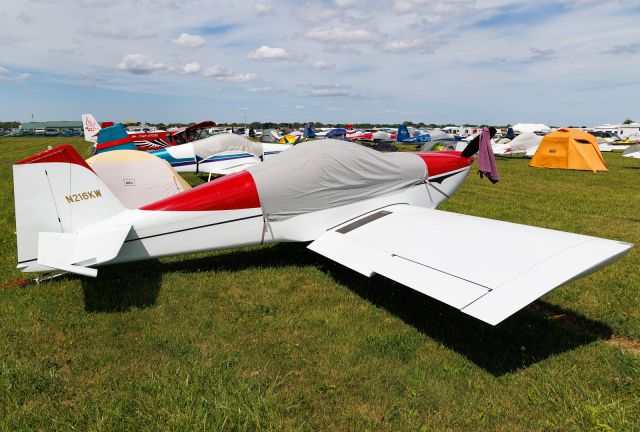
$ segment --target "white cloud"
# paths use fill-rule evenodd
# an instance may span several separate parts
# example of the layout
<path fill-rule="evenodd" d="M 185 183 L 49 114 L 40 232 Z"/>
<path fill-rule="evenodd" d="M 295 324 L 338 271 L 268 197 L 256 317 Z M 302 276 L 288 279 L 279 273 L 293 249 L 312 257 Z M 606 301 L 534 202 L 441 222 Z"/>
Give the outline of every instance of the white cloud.
<path fill-rule="evenodd" d="M 362 0 L 334 0 L 333 2 L 335 6 L 342 8 L 347 8 L 360 6 L 362 4 Z"/>
<path fill-rule="evenodd" d="M 219 66 L 216 65 L 208 68 L 203 71 L 203 76 L 208 77 L 220 78 L 222 77 L 229 76 L 233 74 L 231 70 L 227 68 Z"/>
<path fill-rule="evenodd" d="M 401 14 L 416 13 L 434 18 L 438 20 L 445 16 L 452 16 L 460 14 L 465 14 L 468 10 L 475 8 L 476 0 L 458 0 L 454 1 L 442 0 L 394 0 L 392 4 L 392 10 L 397 13 Z"/>
<path fill-rule="evenodd" d="M 159 62 L 154 61 L 151 57 L 143 54 L 127 54 L 118 66 L 119 69 L 133 74 L 146 74 L 165 69 L 165 65 Z"/>
<path fill-rule="evenodd" d="M 20 75 L 14 76 L 0 76 L 0 83 L 23 83 L 31 79 L 31 75 L 28 73 L 21 73 Z"/>
<path fill-rule="evenodd" d="M 321 60 L 317 60 L 319 61 L 314 61 L 311 65 L 313 69 L 322 70 L 331 70 L 335 68 L 335 65 Z"/>
<path fill-rule="evenodd" d="M 602 54 L 625 55 L 634 55 L 640 53 L 640 43 L 631 43 L 633 44 L 616 45 L 609 49 L 601 52 Z"/>
<path fill-rule="evenodd" d="M 271 87 L 265 86 L 267 87 L 250 87 L 246 90 L 253 93 L 261 93 L 266 94 L 273 93 L 275 92 L 273 88 Z"/>
<path fill-rule="evenodd" d="M 383 50 L 389 52 L 401 52 L 417 48 L 421 45 L 422 41 L 421 39 L 412 37 L 403 38 L 395 39 L 385 42 L 382 47 Z"/>
<path fill-rule="evenodd" d="M 256 15 L 261 16 L 267 15 L 271 13 L 272 12 L 272 8 L 270 4 L 256 3 L 254 6 L 254 11 Z"/>
<path fill-rule="evenodd" d="M 556 58 L 556 51 L 552 49 L 540 49 L 533 47 L 530 50 L 532 54 L 529 58 L 530 61 L 539 62 L 549 61 Z"/>
<path fill-rule="evenodd" d="M 374 35 L 365 29 L 330 27 L 324 27 L 322 28 L 314 28 L 304 33 L 304 36 L 309 39 L 324 43 L 338 43 L 361 42 L 365 42 L 374 39 Z"/>
<path fill-rule="evenodd" d="M 301 94 L 303 96 L 318 97 L 342 97 L 353 96 L 352 92 L 343 86 L 335 84 L 331 85 L 314 85 L 308 90 L 303 91 Z"/>
<path fill-rule="evenodd" d="M 426 0 L 394 0 L 392 6 L 393 11 L 400 13 L 408 13 L 413 11 L 419 7 L 424 5 L 426 2 Z"/>
<path fill-rule="evenodd" d="M 307 2 L 300 6 L 296 7 L 293 11 L 298 18 L 312 23 L 323 22 L 339 16 L 342 12 L 341 10 L 331 7 L 325 7 L 323 4 Z"/>
<path fill-rule="evenodd" d="M 196 35 L 192 35 L 187 33 L 183 33 L 177 38 L 172 40 L 173 43 L 181 46 L 187 48 L 197 48 L 202 46 L 205 44 L 205 40 L 202 36 Z"/>
<path fill-rule="evenodd" d="M 0 67 L 0 73 L 8 73 L 9 71 L 9 70 L 1 66 Z"/>
<path fill-rule="evenodd" d="M 147 39 L 156 37 L 157 33 L 149 29 L 133 28 L 122 26 L 92 23 L 89 25 L 85 26 L 80 33 L 83 35 L 90 35 L 102 38 L 124 40 Z"/>
<path fill-rule="evenodd" d="M 253 51 L 249 52 L 246 57 L 253 60 L 270 60 L 279 61 L 289 59 L 289 54 L 283 48 L 271 47 L 264 45 Z"/>
<path fill-rule="evenodd" d="M 184 74 L 195 74 L 199 72 L 201 68 L 200 64 L 197 62 L 186 63 L 181 69 L 180 67 L 180 72 Z"/>
<path fill-rule="evenodd" d="M 224 67 L 219 66 L 215 65 L 217 66 L 210 67 L 204 70 L 202 74 L 206 77 L 212 77 L 225 82 L 230 83 L 240 83 L 252 81 L 256 80 L 257 78 L 256 74 L 252 73 L 246 73 L 242 74 L 234 73 L 231 69 Z"/>
<path fill-rule="evenodd" d="M 298 109 L 304 109 L 304 106 L 300 105 L 297 105 L 293 108 Z"/>
<path fill-rule="evenodd" d="M 230 83 L 242 83 L 247 82 L 254 81 L 257 79 L 257 75 L 253 73 L 246 73 L 242 74 L 235 74 L 231 76 L 221 79 L 225 82 Z"/>
<path fill-rule="evenodd" d="M 34 19 L 30 16 L 26 14 L 23 11 L 16 16 L 16 18 L 26 24 L 32 24 L 34 21 Z"/>

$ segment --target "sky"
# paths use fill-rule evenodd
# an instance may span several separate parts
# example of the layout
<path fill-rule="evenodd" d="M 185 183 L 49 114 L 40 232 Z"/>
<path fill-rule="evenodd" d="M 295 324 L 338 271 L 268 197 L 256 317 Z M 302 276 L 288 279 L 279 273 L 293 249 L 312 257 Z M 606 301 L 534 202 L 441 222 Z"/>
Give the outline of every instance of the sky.
<path fill-rule="evenodd" d="M 3 0 L 0 10 L 0 121 L 76 120 L 84 113 L 91 113 L 100 121 L 183 122 L 210 120 L 221 122 L 276 122 L 396 123 L 408 121 L 443 124 L 482 123 L 487 124 L 544 123 L 558 126 L 618 123 L 628 118 L 640 121 L 640 0 L 369 0 L 290 1 L 286 0 L 236 0 L 232 2 L 196 0 Z"/>

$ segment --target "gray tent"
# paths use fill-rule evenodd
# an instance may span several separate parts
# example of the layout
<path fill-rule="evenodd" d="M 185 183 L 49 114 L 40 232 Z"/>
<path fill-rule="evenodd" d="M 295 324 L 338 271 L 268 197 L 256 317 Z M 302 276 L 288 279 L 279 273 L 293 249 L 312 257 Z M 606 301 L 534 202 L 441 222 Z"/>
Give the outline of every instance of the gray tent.
<path fill-rule="evenodd" d="M 340 140 L 326 139 L 321 141 L 304 142 L 263 163 L 254 165 L 248 168 L 255 181 L 263 211 L 269 220 L 285 219 L 300 214 L 348 204 L 394 192 L 425 181 L 427 177 L 427 166 L 418 155 L 407 153 L 381 153 L 363 146 Z"/>
<path fill-rule="evenodd" d="M 511 153 L 525 152 L 527 150 L 539 145 L 542 139 L 542 137 L 536 134 L 529 132 L 524 132 L 513 139 L 510 143 Z"/>
<path fill-rule="evenodd" d="M 265 143 L 277 143 L 276 137 L 275 137 L 273 129 L 265 129 L 262 134 L 261 137 L 260 142 Z"/>

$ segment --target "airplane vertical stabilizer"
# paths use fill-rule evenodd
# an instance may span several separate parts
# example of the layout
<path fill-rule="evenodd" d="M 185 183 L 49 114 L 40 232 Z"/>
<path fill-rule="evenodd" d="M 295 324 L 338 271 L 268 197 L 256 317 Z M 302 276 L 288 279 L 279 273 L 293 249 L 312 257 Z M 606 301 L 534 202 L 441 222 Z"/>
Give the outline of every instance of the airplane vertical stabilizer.
<path fill-rule="evenodd" d="M 411 135 L 409 133 L 407 126 L 403 124 L 401 124 L 398 129 L 397 136 L 397 142 L 402 142 L 411 139 Z"/>
<path fill-rule="evenodd" d="M 63 145 L 24 159 L 13 166 L 14 191 L 19 266 L 38 259 L 38 240 L 40 233 L 72 233 L 86 225 L 108 218 L 122 211 L 125 208 L 71 145 Z"/>
<path fill-rule="evenodd" d="M 96 143 L 98 138 L 98 132 L 100 131 L 101 127 L 92 114 L 83 114 L 82 117 L 83 128 L 84 132 L 84 136 L 86 141 Z"/>

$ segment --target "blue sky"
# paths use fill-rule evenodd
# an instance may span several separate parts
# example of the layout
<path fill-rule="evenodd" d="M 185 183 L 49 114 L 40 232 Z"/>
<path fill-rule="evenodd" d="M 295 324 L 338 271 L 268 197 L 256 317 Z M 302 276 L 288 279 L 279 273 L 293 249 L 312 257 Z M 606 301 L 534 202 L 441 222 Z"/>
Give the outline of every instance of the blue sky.
<path fill-rule="evenodd" d="M 247 121 L 400 122 L 406 120 L 442 123 L 510 123 L 525 122 L 590 125 L 639 117 L 640 80 L 636 79 L 640 68 L 640 0 L 541 0 L 534 2 L 515 0 L 401 0 L 249 1 L 221 2 L 193 0 L 7 0 L 0 13 L 0 120 L 47 120 L 79 119 L 82 113 L 91 112 L 98 120 L 167 122 L 211 119 L 220 122 Z"/>

